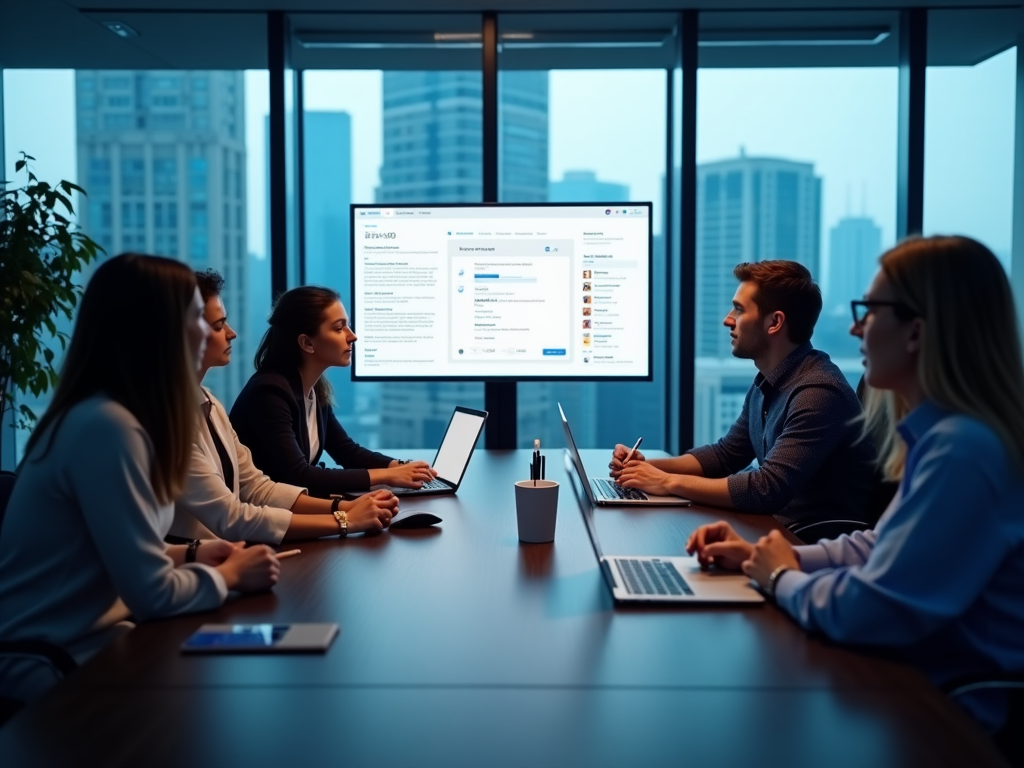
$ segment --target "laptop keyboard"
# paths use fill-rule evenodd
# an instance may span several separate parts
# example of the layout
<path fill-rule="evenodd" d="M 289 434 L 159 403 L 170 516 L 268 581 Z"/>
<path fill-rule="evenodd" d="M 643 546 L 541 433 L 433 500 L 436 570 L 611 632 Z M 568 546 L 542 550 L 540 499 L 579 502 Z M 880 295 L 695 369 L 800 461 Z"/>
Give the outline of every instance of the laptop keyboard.
<path fill-rule="evenodd" d="M 605 497 L 611 499 L 617 498 L 622 500 L 643 501 L 648 499 L 646 494 L 636 489 L 628 489 L 606 479 L 595 479 L 594 481 Z"/>
<path fill-rule="evenodd" d="M 629 593 L 643 595 L 693 595 L 693 591 L 671 563 L 659 560 L 616 558 L 614 560 Z"/>
<path fill-rule="evenodd" d="M 441 490 L 448 489 L 451 487 L 439 479 L 436 478 L 423 484 L 420 490 Z"/>

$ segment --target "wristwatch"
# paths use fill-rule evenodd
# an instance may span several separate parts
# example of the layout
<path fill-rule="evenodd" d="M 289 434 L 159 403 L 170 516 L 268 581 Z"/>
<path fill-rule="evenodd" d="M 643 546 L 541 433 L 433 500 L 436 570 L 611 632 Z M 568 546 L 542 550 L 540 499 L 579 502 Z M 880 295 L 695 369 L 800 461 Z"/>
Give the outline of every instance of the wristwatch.
<path fill-rule="evenodd" d="M 188 542 L 187 549 L 185 555 L 185 563 L 196 563 L 197 551 L 202 542 L 200 539 L 194 539 Z"/>
<path fill-rule="evenodd" d="M 397 465 L 399 465 L 399 466 L 408 464 L 411 460 L 398 459 L 397 461 Z"/>
<path fill-rule="evenodd" d="M 791 570 L 791 568 L 784 565 L 780 565 L 772 571 L 769 577 L 766 589 L 765 590 L 769 598 L 775 600 L 776 586 L 779 578 L 786 572 Z"/>
<path fill-rule="evenodd" d="M 339 531 L 342 538 L 347 537 L 348 531 L 347 513 L 338 509 L 343 499 L 341 495 L 332 495 L 332 500 L 331 511 L 339 527 Z"/>
<path fill-rule="evenodd" d="M 342 539 L 348 536 L 348 528 L 347 513 L 336 509 L 333 513 L 335 519 L 339 527 L 339 534 Z"/>

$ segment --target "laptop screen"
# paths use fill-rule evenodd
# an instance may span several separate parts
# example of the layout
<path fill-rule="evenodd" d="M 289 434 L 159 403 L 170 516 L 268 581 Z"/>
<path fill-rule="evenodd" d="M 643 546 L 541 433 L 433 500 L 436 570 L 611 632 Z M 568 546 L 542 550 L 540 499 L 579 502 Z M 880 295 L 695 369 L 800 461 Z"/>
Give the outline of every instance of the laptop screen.
<path fill-rule="evenodd" d="M 457 407 L 451 419 L 441 445 L 432 466 L 437 472 L 439 478 L 457 486 L 460 483 L 486 419 L 486 413 L 465 408 Z"/>
<path fill-rule="evenodd" d="M 594 496 L 584 469 L 582 460 L 577 449 L 566 417 L 559 402 L 558 406 L 562 421 L 566 439 L 566 446 L 575 469 L 588 500 L 590 504 L 580 504 L 581 510 L 592 546 L 599 562 L 603 559 L 603 555 L 593 518 L 593 512 Z M 615 583 L 611 583 L 612 589 Z"/>

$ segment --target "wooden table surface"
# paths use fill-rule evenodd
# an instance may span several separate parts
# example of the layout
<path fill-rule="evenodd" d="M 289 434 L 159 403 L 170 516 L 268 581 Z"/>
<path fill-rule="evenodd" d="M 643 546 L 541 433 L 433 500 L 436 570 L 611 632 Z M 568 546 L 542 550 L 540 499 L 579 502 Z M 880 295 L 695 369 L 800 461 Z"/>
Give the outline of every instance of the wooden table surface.
<path fill-rule="evenodd" d="M 281 581 L 272 592 L 232 600 L 217 612 L 149 622 L 117 641 L 0 730 L 2 765 L 393 765 L 644 765 L 653 763 L 783 766 L 885 766 L 1002 765 L 998 754 L 973 722 L 914 670 L 809 636 L 773 606 L 614 607 L 598 568 L 580 513 L 581 495 L 558 459 L 548 458 L 548 477 L 561 483 L 555 543 L 519 544 L 512 484 L 523 476 L 530 451 L 477 451 L 458 496 L 403 501 L 403 507 L 428 509 L 444 519 L 438 528 L 301 543 L 302 555 L 283 561 Z M 673 509 L 599 509 L 595 513 L 604 551 L 615 554 L 678 554 L 694 527 L 725 518 L 751 539 L 777 526 L 772 518 L 693 507 Z M 178 645 L 204 622 L 281 623 L 302 621 L 337 621 L 342 631 L 326 655 L 182 656 Z M 585 462 L 596 475 L 607 461 L 606 451 L 584 451 Z"/>

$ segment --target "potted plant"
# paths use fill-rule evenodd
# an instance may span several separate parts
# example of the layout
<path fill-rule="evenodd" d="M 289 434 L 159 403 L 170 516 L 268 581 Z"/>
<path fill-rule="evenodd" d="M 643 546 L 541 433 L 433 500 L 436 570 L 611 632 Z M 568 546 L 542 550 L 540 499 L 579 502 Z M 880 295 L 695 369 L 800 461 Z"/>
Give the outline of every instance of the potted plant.
<path fill-rule="evenodd" d="M 70 336 L 57 328 L 56 318 L 61 314 L 70 320 L 83 290 L 74 281 L 81 269 L 104 250 L 79 230 L 73 220 L 74 210 L 70 197 L 73 192 L 86 193 L 82 188 L 66 180 L 54 185 L 39 180 L 28 165 L 34 158 L 21 152 L 22 158 L 16 162 L 15 171 L 27 173 L 27 183 L 21 188 L 4 189 L 0 196 L 0 424 L 7 425 L 7 410 L 15 407 L 14 391 L 29 392 L 38 397 L 56 384 L 55 353 L 49 344 L 54 337 L 64 349 Z M 37 417 L 27 405 L 20 404 L 17 411 L 19 428 L 31 428 Z"/>

